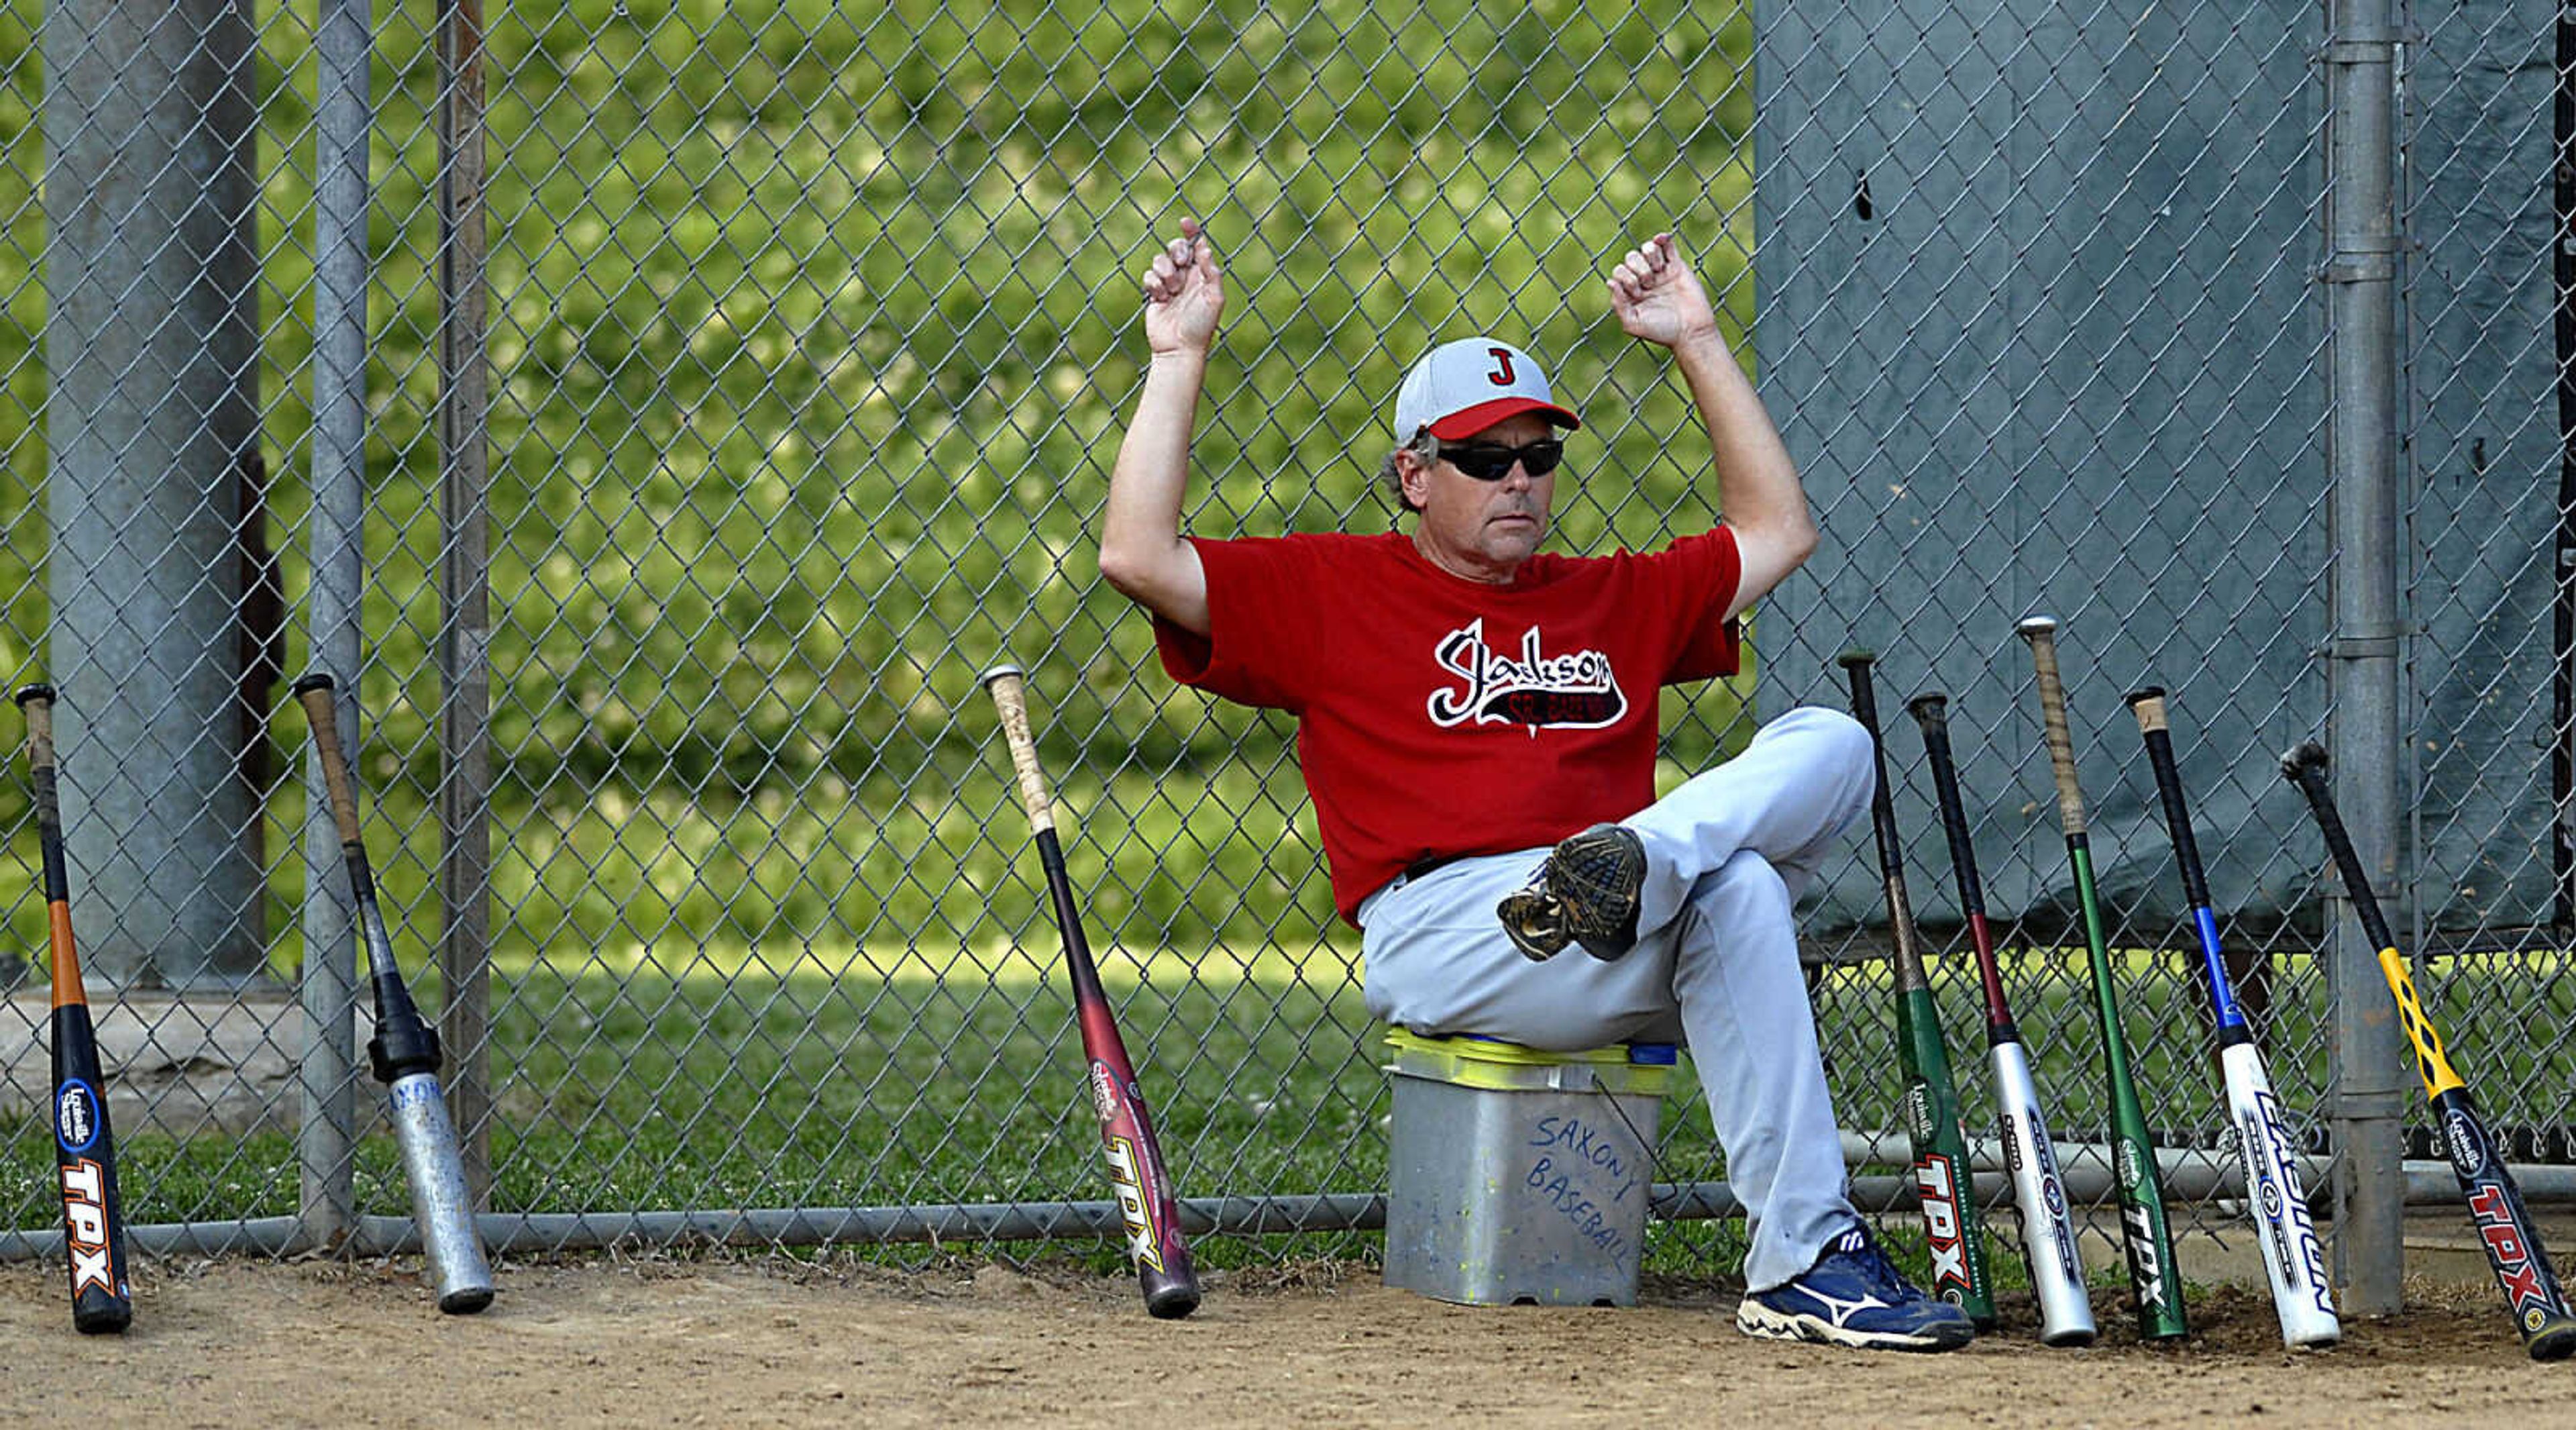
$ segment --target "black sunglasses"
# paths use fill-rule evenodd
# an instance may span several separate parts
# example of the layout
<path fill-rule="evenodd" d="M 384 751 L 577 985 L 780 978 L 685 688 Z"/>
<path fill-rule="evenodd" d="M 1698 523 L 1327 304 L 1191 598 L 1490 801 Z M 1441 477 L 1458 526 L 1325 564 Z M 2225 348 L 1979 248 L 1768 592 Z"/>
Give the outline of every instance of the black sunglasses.
<path fill-rule="evenodd" d="M 1533 477 L 1544 476 L 1556 469 L 1562 459 L 1564 449 L 1560 440 L 1549 438 L 1518 447 L 1487 443 L 1439 446 L 1439 455 L 1469 477 L 1486 482 L 1499 481 L 1507 477 L 1516 461 Z"/>

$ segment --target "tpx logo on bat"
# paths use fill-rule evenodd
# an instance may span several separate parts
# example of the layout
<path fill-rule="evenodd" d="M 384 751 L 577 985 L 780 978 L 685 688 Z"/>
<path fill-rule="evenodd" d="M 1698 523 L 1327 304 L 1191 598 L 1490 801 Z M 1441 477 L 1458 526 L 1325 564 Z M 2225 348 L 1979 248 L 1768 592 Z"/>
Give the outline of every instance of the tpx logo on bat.
<path fill-rule="evenodd" d="M 1928 1158 L 1914 1170 L 1936 1282 L 1945 1298 L 1955 1301 L 1971 1286 L 1957 1200 L 1955 1172 L 1948 1158 L 1935 1155 Z"/>
<path fill-rule="evenodd" d="M 2136 1294 L 2140 1302 L 2161 1304 L 2163 1299 L 2162 1268 L 2158 1260 L 2152 1232 L 2152 1222 L 2145 1205 L 2132 1204 L 2123 1208 L 2122 1217 L 2128 1231 L 2126 1246 Z"/>
<path fill-rule="evenodd" d="M 2493 1252 L 2496 1272 L 2523 1321 L 2535 1327 L 2545 1318 L 2550 1305 L 2525 1241 L 2515 1225 L 2501 1188 L 2488 1184 L 2480 1187 L 2466 1199 L 2481 1235 Z"/>
<path fill-rule="evenodd" d="M 1131 1254 L 1137 1262 L 1158 1271 L 1163 1269 L 1162 1255 L 1147 1210 L 1147 1200 L 1138 1173 L 1138 1161 L 1132 1141 L 1128 1138 L 1112 1136 L 1104 1139 L 1111 1178 L 1128 1238 Z"/>
<path fill-rule="evenodd" d="M 60 1177 L 66 1212 L 66 1226 L 74 1294 L 93 1286 L 114 1295 L 123 1294 L 113 1281 L 108 1242 L 108 1216 L 105 1203 L 105 1177 L 99 1162 L 83 1159 L 61 1165 Z"/>

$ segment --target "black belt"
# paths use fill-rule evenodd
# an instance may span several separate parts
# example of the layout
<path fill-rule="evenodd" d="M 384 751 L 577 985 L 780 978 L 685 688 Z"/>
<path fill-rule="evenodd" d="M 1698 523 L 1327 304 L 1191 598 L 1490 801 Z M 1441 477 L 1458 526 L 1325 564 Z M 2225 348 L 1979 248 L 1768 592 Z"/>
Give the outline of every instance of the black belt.
<path fill-rule="evenodd" d="M 1407 865 L 1401 872 L 1406 882 L 1414 882 L 1447 865 L 1472 856 L 1461 854 L 1447 854 L 1421 858 Z"/>

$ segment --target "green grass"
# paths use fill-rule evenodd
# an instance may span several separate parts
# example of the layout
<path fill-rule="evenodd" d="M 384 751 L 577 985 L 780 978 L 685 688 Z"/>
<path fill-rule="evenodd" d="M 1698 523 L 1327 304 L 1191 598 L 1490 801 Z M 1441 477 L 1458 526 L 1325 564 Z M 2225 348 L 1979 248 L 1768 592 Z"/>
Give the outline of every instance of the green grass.
<path fill-rule="evenodd" d="M 1040 1200 L 1092 1196 L 1097 1151 L 1051 927 L 1026 940 L 947 951 L 780 950 L 678 959 L 631 947 L 504 967 L 496 981 L 491 1066 L 498 1090 L 496 1211 Z M 1313 949 L 1102 950 L 1103 967 L 1182 1184 L 1194 1194 L 1376 1190 L 1383 1186 L 1385 1091 L 1379 1033 L 1360 1006 L 1351 954 L 1329 945 Z M 287 1138 L 127 1138 L 127 1194 L 139 1221 L 293 1212 L 297 1179 Z M 1845 1125 L 1898 1128 L 1890 1066 L 1892 996 L 1883 967 L 1835 969 L 1816 999 Z M 2216 1128 L 2219 1101 L 2198 1011 L 2174 985 L 2141 977 L 2126 1009 L 2154 1125 Z M 2022 1003 L 2023 1020 L 2060 1137 L 2070 1138 L 2103 1104 L 2089 1005 L 2061 992 Z M 2285 999 L 2267 1048 L 2276 1081 L 2296 1108 L 2322 1080 L 2322 1039 L 2304 1037 L 2312 996 Z M 1667 1103 L 1660 1176 L 1723 1175 L 1697 1093 Z M 1943 989 L 1949 1044 L 1971 1131 L 1990 1126 L 1985 1073 L 1964 988 Z M 403 1205 L 382 1139 L 370 1144 L 361 1184 L 376 1211 Z M 21 1225 L 41 1206 L 44 1127 L 25 1122 Z M 2034 983 L 2041 964 L 2081 967 L 2080 956 L 2011 959 L 2015 982 Z M 2135 953 L 2125 962 L 2142 976 L 2159 960 Z M 416 979 L 425 1003 L 436 1006 L 436 979 Z"/>
<path fill-rule="evenodd" d="M 1091 534 L 1142 355 L 1132 274 L 1181 212 L 1206 215 L 1229 263 L 1229 317 L 1201 424 L 1192 529 L 1212 535 L 1387 523 L 1369 483 L 1395 378 L 1424 345 L 1472 326 L 1525 336 L 1591 416 L 1561 516 L 1569 549 L 1652 543 L 1712 518 L 1687 398 L 1662 362 L 1607 321 L 1600 275 L 1636 233 L 1669 226 L 1685 233 L 1739 332 L 1749 320 L 1748 22 L 1729 6 L 1668 26 L 1555 0 L 1499 18 L 1458 0 L 1432 8 L 1442 46 L 1394 46 L 1382 13 L 1350 0 L 1283 14 L 1238 0 L 1183 17 L 1137 2 L 1072 16 L 1033 6 L 725 6 L 584 0 L 489 16 L 492 743 L 508 951 L 533 955 L 615 931 L 640 939 L 940 938 L 966 930 L 1004 855 L 981 829 L 1006 814 L 978 672 L 1006 653 L 1028 665 L 1049 767 L 1121 831 L 1097 916 L 1123 937 L 1260 942 L 1284 921 L 1329 922 L 1308 830 L 1287 838 L 1289 723 L 1176 693 L 1155 666 L 1146 625 L 1093 571 Z M 431 6 L 414 0 L 379 9 L 369 408 L 364 774 L 399 831 L 380 858 L 392 907 L 425 918 L 439 631 Z M 272 477 L 268 533 L 296 611 L 307 583 L 312 3 L 260 11 L 262 420 Z M 20 418 L 0 454 L 0 672 L 44 669 L 41 211 L 35 201 L 42 88 L 32 29 L 0 18 L 0 210 L 19 219 L 0 251 L 0 375 Z M 1740 735 L 1737 687 L 1710 686 L 1673 725 L 1672 755 L 1694 768 Z M 1176 848 L 1236 888 L 1289 897 L 1193 898 L 1155 865 Z M 273 850 L 291 833 L 292 790 L 272 800 Z M 292 919 L 279 919 L 274 961 L 300 960 Z M 9 781 L 0 826 L 23 829 L 23 793 Z M 302 724 L 284 717 L 272 737 L 293 754 Z M 309 660 L 291 622 L 289 671 Z M 609 851 L 600 829 L 638 819 Z"/>

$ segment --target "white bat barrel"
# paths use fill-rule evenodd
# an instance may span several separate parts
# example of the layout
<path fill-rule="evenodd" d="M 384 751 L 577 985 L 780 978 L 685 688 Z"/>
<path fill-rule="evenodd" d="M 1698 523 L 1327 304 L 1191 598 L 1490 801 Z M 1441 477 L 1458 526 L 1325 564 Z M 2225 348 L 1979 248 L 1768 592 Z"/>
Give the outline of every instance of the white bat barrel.
<path fill-rule="evenodd" d="M 2278 1102 L 2256 1048 L 2248 1041 L 2222 1047 L 2220 1061 L 2246 1181 L 2283 1339 L 2292 1348 L 2331 1346 L 2340 1340 L 2340 1321 L 2333 1309 L 2323 1252 L 2306 1204 Z"/>
<path fill-rule="evenodd" d="M 2050 1346 L 2090 1345 L 2097 1334 L 2066 1193 L 2038 1104 L 2037 1090 L 2023 1045 L 2001 1041 L 1990 1048 L 2008 1170 L 2012 1180 L 2027 1260 L 2040 1315 L 2041 1339 Z"/>
<path fill-rule="evenodd" d="M 468 1314 L 485 1308 L 494 1297 L 494 1283 L 474 1221 L 470 1194 L 464 1178 L 459 1145 L 439 1080 L 432 1072 L 415 1072 L 396 1079 L 388 1089 L 391 1115 L 412 1192 L 414 1219 L 422 1239 L 424 1258 L 439 1292 L 438 1309 L 449 1314 Z"/>

